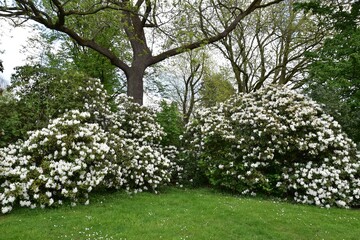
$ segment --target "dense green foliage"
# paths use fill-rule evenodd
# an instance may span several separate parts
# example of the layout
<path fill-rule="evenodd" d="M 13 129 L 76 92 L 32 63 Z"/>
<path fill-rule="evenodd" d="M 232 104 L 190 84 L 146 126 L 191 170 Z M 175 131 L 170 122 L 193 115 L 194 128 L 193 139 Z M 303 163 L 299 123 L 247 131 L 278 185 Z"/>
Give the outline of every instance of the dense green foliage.
<path fill-rule="evenodd" d="M 45 127 L 51 119 L 57 118 L 67 110 L 72 109 L 80 109 L 86 101 L 86 95 L 95 93 L 86 93 L 85 89 L 89 86 L 90 82 L 86 76 L 75 72 L 69 73 L 37 65 L 32 67 L 27 65 L 18 68 L 12 80 L 12 84 L 7 90 L 5 95 L 0 97 L 0 105 L 2 110 L 0 113 L 0 124 L 2 132 L 2 136 L 0 139 L 0 147 L 5 146 L 9 143 L 13 143 L 20 139 L 24 139 L 26 132 Z M 79 89 L 82 89 L 82 94 L 79 94 Z"/>
<path fill-rule="evenodd" d="M 99 79 L 103 85 L 107 92 L 111 94 L 118 91 L 124 91 L 123 86 L 125 83 L 125 76 L 121 75 L 116 67 L 104 56 L 91 49 L 81 47 L 74 43 L 72 39 L 60 33 L 52 31 L 46 31 L 43 28 L 39 37 L 38 35 L 34 42 L 39 42 L 38 44 L 43 48 L 40 54 L 41 56 L 41 63 L 47 66 L 48 68 L 57 69 L 57 71 L 72 72 L 80 72 L 89 77 Z M 109 29 L 109 31 L 103 32 L 102 36 L 98 36 L 98 40 L 107 45 L 108 39 L 113 38 L 113 35 L 109 35 L 115 31 Z M 91 28 L 92 23 L 88 22 L 87 28 Z M 53 48 L 55 44 L 57 49 L 55 54 Z"/>
<path fill-rule="evenodd" d="M 210 70 L 209 72 L 205 74 L 203 81 L 203 85 L 200 91 L 201 99 L 201 104 L 206 107 L 210 107 L 214 106 L 218 103 L 223 102 L 228 99 L 234 94 L 235 94 L 235 90 L 231 82 L 227 79 L 225 77 L 223 73 L 215 73 L 209 74 Z"/>
<path fill-rule="evenodd" d="M 356 156 L 356 145 L 343 133 L 339 124 L 331 117 L 323 112 L 319 105 L 302 95 L 284 88 L 268 87 L 251 94 L 242 94 L 212 108 L 202 109 L 198 111 L 192 123 L 188 125 L 186 130 L 187 152 L 188 156 L 184 161 L 190 163 L 192 168 L 197 165 L 206 175 L 212 185 L 233 190 L 243 194 L 263 194 L 293 199 L 297 202 L 329 207 L 335 205 L 342 207 L 358 206 L 360 202 L 360 171 L 359 156 Z M 185 167 L 185 172 L 194 170 Z"/>
<path fill-rule="evenodd" d="M 334 4 L 330 6 L 324 2 L 314 2 L 309 5 L 305 5 L 306 8 L 323 17 L 326 24 L 334 34 L 326 39 L 322 48 L 315 52 L 309 53 L 312 63 L 309 68 L 308 89 L 310 96 L 315 100 L 324 104 L 324 109 L 332 115 L 342 126 L 344 130 L 356 143 L 360 143 L 360 29 L 358 24 L 360 17 L 360 1 L 353 1 L 346 6 Z"/>

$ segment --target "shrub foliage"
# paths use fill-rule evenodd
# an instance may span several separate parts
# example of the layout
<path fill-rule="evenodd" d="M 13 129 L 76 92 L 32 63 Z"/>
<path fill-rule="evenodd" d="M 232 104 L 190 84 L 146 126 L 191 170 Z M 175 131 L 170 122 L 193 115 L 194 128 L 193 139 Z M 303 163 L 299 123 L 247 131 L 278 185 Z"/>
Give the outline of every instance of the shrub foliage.
<path fill-rule="evenodd" d="M 65 201 L 69 201 L 73 205 L 80 203 L 89 204 L 89 193 L 95 189 L 106 188 L 124 189 L 129 192 L 135 193 L 141 191 L 157 191 L 158 187 L 169 182 L 172 174 L 179 169 L 173 161 L 177 153 L 176 148 L 169 146 L 162 146 L 160 142 L 164 135 L 162 128 L 155 120 L 155 113 L 145 107 L 133 103 L 131 99 L 122 95 L 116 97 L 112 104 L 116 109 L 111 109 L 106 92 L 98 80 L 92 79 L 87 79 L 83 87 L 81 83 L 73 93 L 76 99 L 80 99 L 76 109 L 66 110 L 66 101 L 58 117 L 51 119 L 45 127 L 27 132 L 26 136 L 15 144 L 11 144 L 0 149 L 0 206 L 3 214 L 9 212 L 17 205 L 34 208 L 60 205 Z M 21 99 L 28 94 L 23 93 L 16 96 Z"/>
<path fill-rule="evenodd" d="M 343 133 L 339 124 L 331 117 L 325 114 L 319 105 L 303 95 L 287 89 L 271 86 L 254 93 L 238 95 L 224 103 L 211 108 L 202 109 L 196 113 L 194 120 L 187 126 L 185 137 L 188 148 L 184 165 L 193 165 L 194 162 L 206 175 L 211 185 L 227 188 L 243 194 L 265 194 L 285 198 L 292 198 L 297 202 L 329 207 L 335 205 L 342 207 L 358 206 L 360 195 L 359 156 L 356 156 L 356 145 Z"/>

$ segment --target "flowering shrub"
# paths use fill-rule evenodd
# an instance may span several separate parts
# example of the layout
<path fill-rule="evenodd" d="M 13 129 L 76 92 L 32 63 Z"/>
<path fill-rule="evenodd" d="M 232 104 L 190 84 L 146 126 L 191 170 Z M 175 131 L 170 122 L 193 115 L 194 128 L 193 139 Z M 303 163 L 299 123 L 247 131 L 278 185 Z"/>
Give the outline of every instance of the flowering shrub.
<path fill-rule="evenodd" d="M 66 199 L 74 205 L 79 202 L 89 204 L 88 194 L 94 189 L 107 188 L 125 189 L 129 192 L 150 191 L 157 191 L 158 187 L 169 182 L 171 177 L 178 168 L 174 162 L 177 153 L 176 148 L 169 146 L 165 147 L 159 144 L 164 134 L 161 128 L 155 121 L 155 114 L 146 108 L 133 103 L 129 98 L 122 96 L 117 97 L 114 102 L 116 109 L 112 111 L 107 103 L 108 98 L 99 81 L 91 79 L 87 88 L 80 86 L 75 93 L 75 97 L 83 97 L 83 105 L 79 106 L 79 110 L 67 110 L 60 117 L 50 120 L 48 125 L 41 129 L 29 132 L 26 139 L 0 149 L 0 204 L 2 213 L 10 212 L 15 204 L 33 208 L 61 205 Z"/>
<path fill-rule="evenodd" d="M 358 206 L 360 202 L 360 171 L 359 156 L 356 156 L 356 146 L 341 130 L 339 124 L 323 112 L 319 105 L 306 97 L 288 89 L 271 86 L 254 93 L 248 94 L 242 94 L 212 108 L 203 109 L 197 112 L 193 122 L 187 126 L 185 137 L 187 144 L 187 162 L 196 162 L 198 167 L 206 174 L 211 184 L 234 190 L 243 194 L 267 194 L 286 198 L 290 197 L 298 202 L 328 207 L 335 205 L 342 207 Z"/>
<path fill-rule="evenodd" d="M 170 180 L 173 174 L 177 174 L 179 168 L 175 163 L 177 152 L 176 148 L 171 146 L 164 146 L 160 144 L 164 134 L 163 130 L 157 122 L 155 113 L 147 107 L 141 106 L 135 103 L 128 97 L 124 95 L 119 95 L 114 101 L 117 110 L 112 114 L 111 121 L 111 128 L 107 129 L 111 133 L 112 139 L 111 143 L 113 146 L 115 159 L 113 161 L 120 165 L 122 169 L 122 179 L 125 190 L 135 192 L 147 190 L 151 190 L 156 191 L 157 187 L 171 181 Z M 111 183 L 108 186 L 116 185 L 120 185 Z"/>
<path fill-rule="evenodd" d="M 2 212 L 6 212 L 10 211 L 14 201 L 18 200 L 21 206 L 42 207 L 61 204 L 64 199 L 70 199 L 74 205 L 78 201 L 86 202 L 88 197 L 87 193 L 100 184 L 103 180 L 110 165 L 106 158 L 110 149 L 107 143 L 107 137 L 105 133 L 98 124 L 85 122 L 91 115 L 86 112 L 81 112 L 73 110 L 67 113 L 61 118 L 55 119 L 51 121 L 48 127 L 32 132 L 27 140 L 18 146 L 12 145 L 2 150 L 3 158 L 0 165 L 1 179 L 1 186 L 0 201 L 2 204 Z"/>

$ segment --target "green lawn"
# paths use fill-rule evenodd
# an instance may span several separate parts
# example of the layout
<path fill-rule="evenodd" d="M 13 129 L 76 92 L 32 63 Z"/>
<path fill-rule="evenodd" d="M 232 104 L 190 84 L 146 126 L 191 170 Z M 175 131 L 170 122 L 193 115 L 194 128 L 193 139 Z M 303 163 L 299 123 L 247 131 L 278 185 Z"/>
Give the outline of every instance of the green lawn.
<path fill-rule="evenodd" d="M 124 193 L 97 194 L 89 206 L 65 207 L 54 209 L 17 209 L 7 215 L 0 215 L 0 239 L 22 239 L 26 240 L 33 239 L 39 240 L 44 239 L 125 239 L 129 240 L 136 239 L 142 240 L 147 239 L 218 239 L 222 240 L 237 239 L 360 239 L 360 210 L 327 209 L 252 198 L 245 198 L 232 196 L 207 189 L 182 190 L 182 189 L 169 188 L 164 190 L 158 195 L 147 193 L 142 193 L 131 197 Z"/>

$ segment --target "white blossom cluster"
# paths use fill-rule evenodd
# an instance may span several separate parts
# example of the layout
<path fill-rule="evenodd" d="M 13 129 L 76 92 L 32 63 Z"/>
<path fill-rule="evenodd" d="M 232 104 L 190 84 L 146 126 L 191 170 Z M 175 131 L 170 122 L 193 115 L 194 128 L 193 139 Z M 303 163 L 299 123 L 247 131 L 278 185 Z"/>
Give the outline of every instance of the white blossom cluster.
<path fill-rule="evenodd" d="M 242 94 L 212 108 L 198 110 L 193 122 L 187 126 L 185 137 L 188 146 L 187 161 L 197 161 L 198 165 L 205 173 L 212 184 L 232 189 L 243 194 L 266 194 L 286 198 L 292 198 L 298 202 L 326 207 L 335 206 L 346 207 L 357 206 L 360 202 L 360 175 L 359 155 L 356 157 L 356 146 L 342 131 L 338 123 L 331 117 L 323 112 L 320 106 L 305 96 L 289 89 L 270 86 L 255 93 Z"/>
<path fill-rule="evenodd" d="M 179 169 L 175 162 L 175 159 L 178 153 L 176 148 L 172 146 L 162 146 L 160 142 L 165 133 L 155 119 L 155 113 L 146 107 L 136 104 L 128 97 L 124 95 L 120 95 L 115 99 L 116 111 L 112 114 L 111 121 L 111 127 L 108 131 L 111 133 L 112 139 L 111 144 L 114 151 L 113 158 L 113 162 L 121 165 L 122 171 L 121 175 L 122 179 L 126 184 L 125 188 L 127 191 L 138 192 L 150 190 L 155 191 L 161 185 L 170 181 L 173 174 L 177 174 Z M 109 187 L 113 185 L 113 183 L 109 183 Z M 113 172 L 113 175 L 120 175 Z M 124 139 L 120 145 L 121 139 Z"/>
<path fill-rule="evenodd" d="M 164 147 L 160 145 L 161 138 L 164 134 L 160 126 L 156 123 L 154 113 L 147 109 L 134 103 L 127 97 L 119 96 L 113 104 L 118 105 L 118 109 L 110 112 L 110 107 L 106 101 L 107 97 L 99 81 L 91 79 L 87 88 L 80 88 L 75 94 L 84 96 L 84 104 L 81 110 L 68 110 L 60 117 L 50 121 L 47 127 L 28 133 L 28 138 L 24 141 L 0 149 L 0 205 L 2 213 L 10 212 L 14 206 L 18 205 L 31 208 L 61 205 L 67 200 L 73 205 L 80 203 L 89 204 L 89 193 L 95 189 L 108 188 L 123 189 L 133 193 L 144 191 L 157 191 L 158 187 L 169 182 L 172 175 L 177 169 L 174 159 L 177 153 L 176 149 L 170 146 Z"/>

